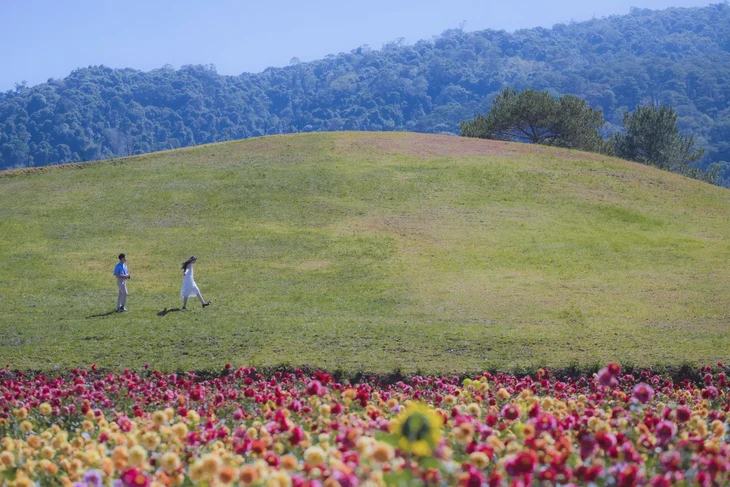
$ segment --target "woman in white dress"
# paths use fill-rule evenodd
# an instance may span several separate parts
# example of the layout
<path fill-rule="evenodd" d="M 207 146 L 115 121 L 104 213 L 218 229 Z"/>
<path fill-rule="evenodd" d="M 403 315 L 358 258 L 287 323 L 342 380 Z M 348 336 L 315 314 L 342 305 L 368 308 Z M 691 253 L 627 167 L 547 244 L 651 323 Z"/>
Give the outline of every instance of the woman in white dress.
<path fill-rule="evenodd" d="M 209 301 L 204 301 L 200 291 L 194 280 L 193 267 L 197 259 L 196 255 L 191 257 L 182 263 L 182 273 L 184 277 L 181 291 L 181 295 L 183 299 L 183 310 L 187 310 L 187 301 L 189 297 L 198 297 L 201 302 L 203 309 L 212 303 Z"/>

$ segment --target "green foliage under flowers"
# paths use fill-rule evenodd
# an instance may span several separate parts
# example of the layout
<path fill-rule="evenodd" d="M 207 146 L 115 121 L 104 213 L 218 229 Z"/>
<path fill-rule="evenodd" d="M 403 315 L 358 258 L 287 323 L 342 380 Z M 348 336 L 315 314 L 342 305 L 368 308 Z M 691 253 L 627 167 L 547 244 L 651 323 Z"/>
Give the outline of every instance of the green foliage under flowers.
<path fill-rule="evenodd" d="M 65 370 L 84 362 L 105 368 L 141 367 L 145 363 L 164 370 L 219 370 L 224 362 L 259 366 L 306 365 L 333 370 L 440 374 L 489 369 L 585 367 L 615 359 L 635 366 L 697 364 L 726 358 L 728 348 L 730 191 L 643 165 L 597 155 L 532 145 L 443 136 L 402 133 L 335 133 L 268 137 L 28 173 L 0 173 L 0 363 L 27 370 Z M 198 255 L 195 278 L 211 307 L 180 312 L 180 263 L 192 254 Z M 112 272 L 118 252 L 126 252 L 130 271 L 128 313 L 113 313 L 117 291 Z"/>

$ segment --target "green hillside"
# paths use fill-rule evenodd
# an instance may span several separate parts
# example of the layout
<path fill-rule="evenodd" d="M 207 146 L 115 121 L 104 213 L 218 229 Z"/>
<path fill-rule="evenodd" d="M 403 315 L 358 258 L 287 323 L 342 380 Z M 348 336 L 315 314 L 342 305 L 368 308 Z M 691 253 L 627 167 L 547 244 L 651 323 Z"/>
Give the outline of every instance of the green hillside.
<path fill-rule="evenodd" d="M 644 166 L 596 155 L 532 146 L 445 136 L 396 133 L 330 133 L 267 137 L 95 163 L 0 174 L 0 364 L 39 371 L 91 363 L 106 367 L 138 367 L 145 363 L 164 369 L 216 369 L 228 361 L 236 365 L 310 365 L 329 369 L 442 373 L 489 368 L 584 365 L 616 360 L 635 365 L 702 363 L 726 358 L 730 349 L 730 191 Z M 197 254 L 196 281 L 213 306 L 204 310 L 196 303 L 189 312 L 168 311 L 180 307 L 180 263 L 191 254 Z M 130 273 L 128 313 L 112 314 L 117 293 L 112 271 L 118 252 L 127 252 Z"/>

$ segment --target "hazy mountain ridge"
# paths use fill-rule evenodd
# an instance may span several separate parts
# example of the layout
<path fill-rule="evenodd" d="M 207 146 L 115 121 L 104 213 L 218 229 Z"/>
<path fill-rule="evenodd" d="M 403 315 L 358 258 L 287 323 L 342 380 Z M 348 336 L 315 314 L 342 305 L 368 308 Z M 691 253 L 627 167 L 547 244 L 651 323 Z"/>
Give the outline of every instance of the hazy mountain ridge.
<path fill-rule="evenodd" d="M 730 8 L 725 3 L 702 8 L 655 11 L 635 9 L 628 15 L 515 32 L 450 30 L 437 37 L 407 45 L 397 40 L 373 51 L 365 46 L 309 63 L 292 62 L 289 67 L 265 69 L 262 73 L 223 77 L 211 66 L 185 66 L 179 70 L 165 68 L 148 72 L 100 67 L 77 69 L 67 78 L 0 94 L 0 168 L 90 160 L 274 133 L 337 130 L 404 130 L 438 133 L 457 133 L 459 121 L 487 111 L 494 96 L 505 86 L 548 90 L 555 95 L 569 93 L 586 98 L 592 106 L 603 109 L 609 131 L 617 128 L 624 111 L 639 104 L 658 103 L 673 106 L 680 115 L 680 127 L 708 149 L 703 165 L 730 160 Z"/>

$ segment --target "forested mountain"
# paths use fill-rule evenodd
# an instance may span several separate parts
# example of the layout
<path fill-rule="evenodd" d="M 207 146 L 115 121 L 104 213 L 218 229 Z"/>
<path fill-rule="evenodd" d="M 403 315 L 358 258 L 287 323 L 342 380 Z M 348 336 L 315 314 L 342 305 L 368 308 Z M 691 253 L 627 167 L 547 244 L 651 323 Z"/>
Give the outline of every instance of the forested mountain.
<path fill-rule="evenodd" d="M 553 95 L 572 94 L 586 99 L 591 107 L 603 109 L 608 131 L 619 130 L 623 114 L 641 104 L 664 104 L 677 110 L 681 132 L 695 136 L 699 146 L 707 148 L 702 167 L 722 163 L 721 177 L 730 184 L 730 179 L 730 141 L 730 6 L 724 3 L 701 8 L 674 8 L 661 11 L 633 9 L 629 15 L 513 32 L 448 30 L 436 38 L 409 45 L 397 40 L 376 51 L 365 46 L 306 64 L 293 59 L 288 67 L 266 69 L 263 73 L 222 76 L 211 66 L 183 66 L 179 71 L 168 67 L 148 72 L 99 66 L 79 69 L 66 78 L 31 87 L 22 85 L 0 95 L 0 168 L 82 161 L 276 133 L 339 130 L 401 130 L 458 134 L 460 122 L 489 111 L 492 99 L 505 88 L 547 90 Z"/>

